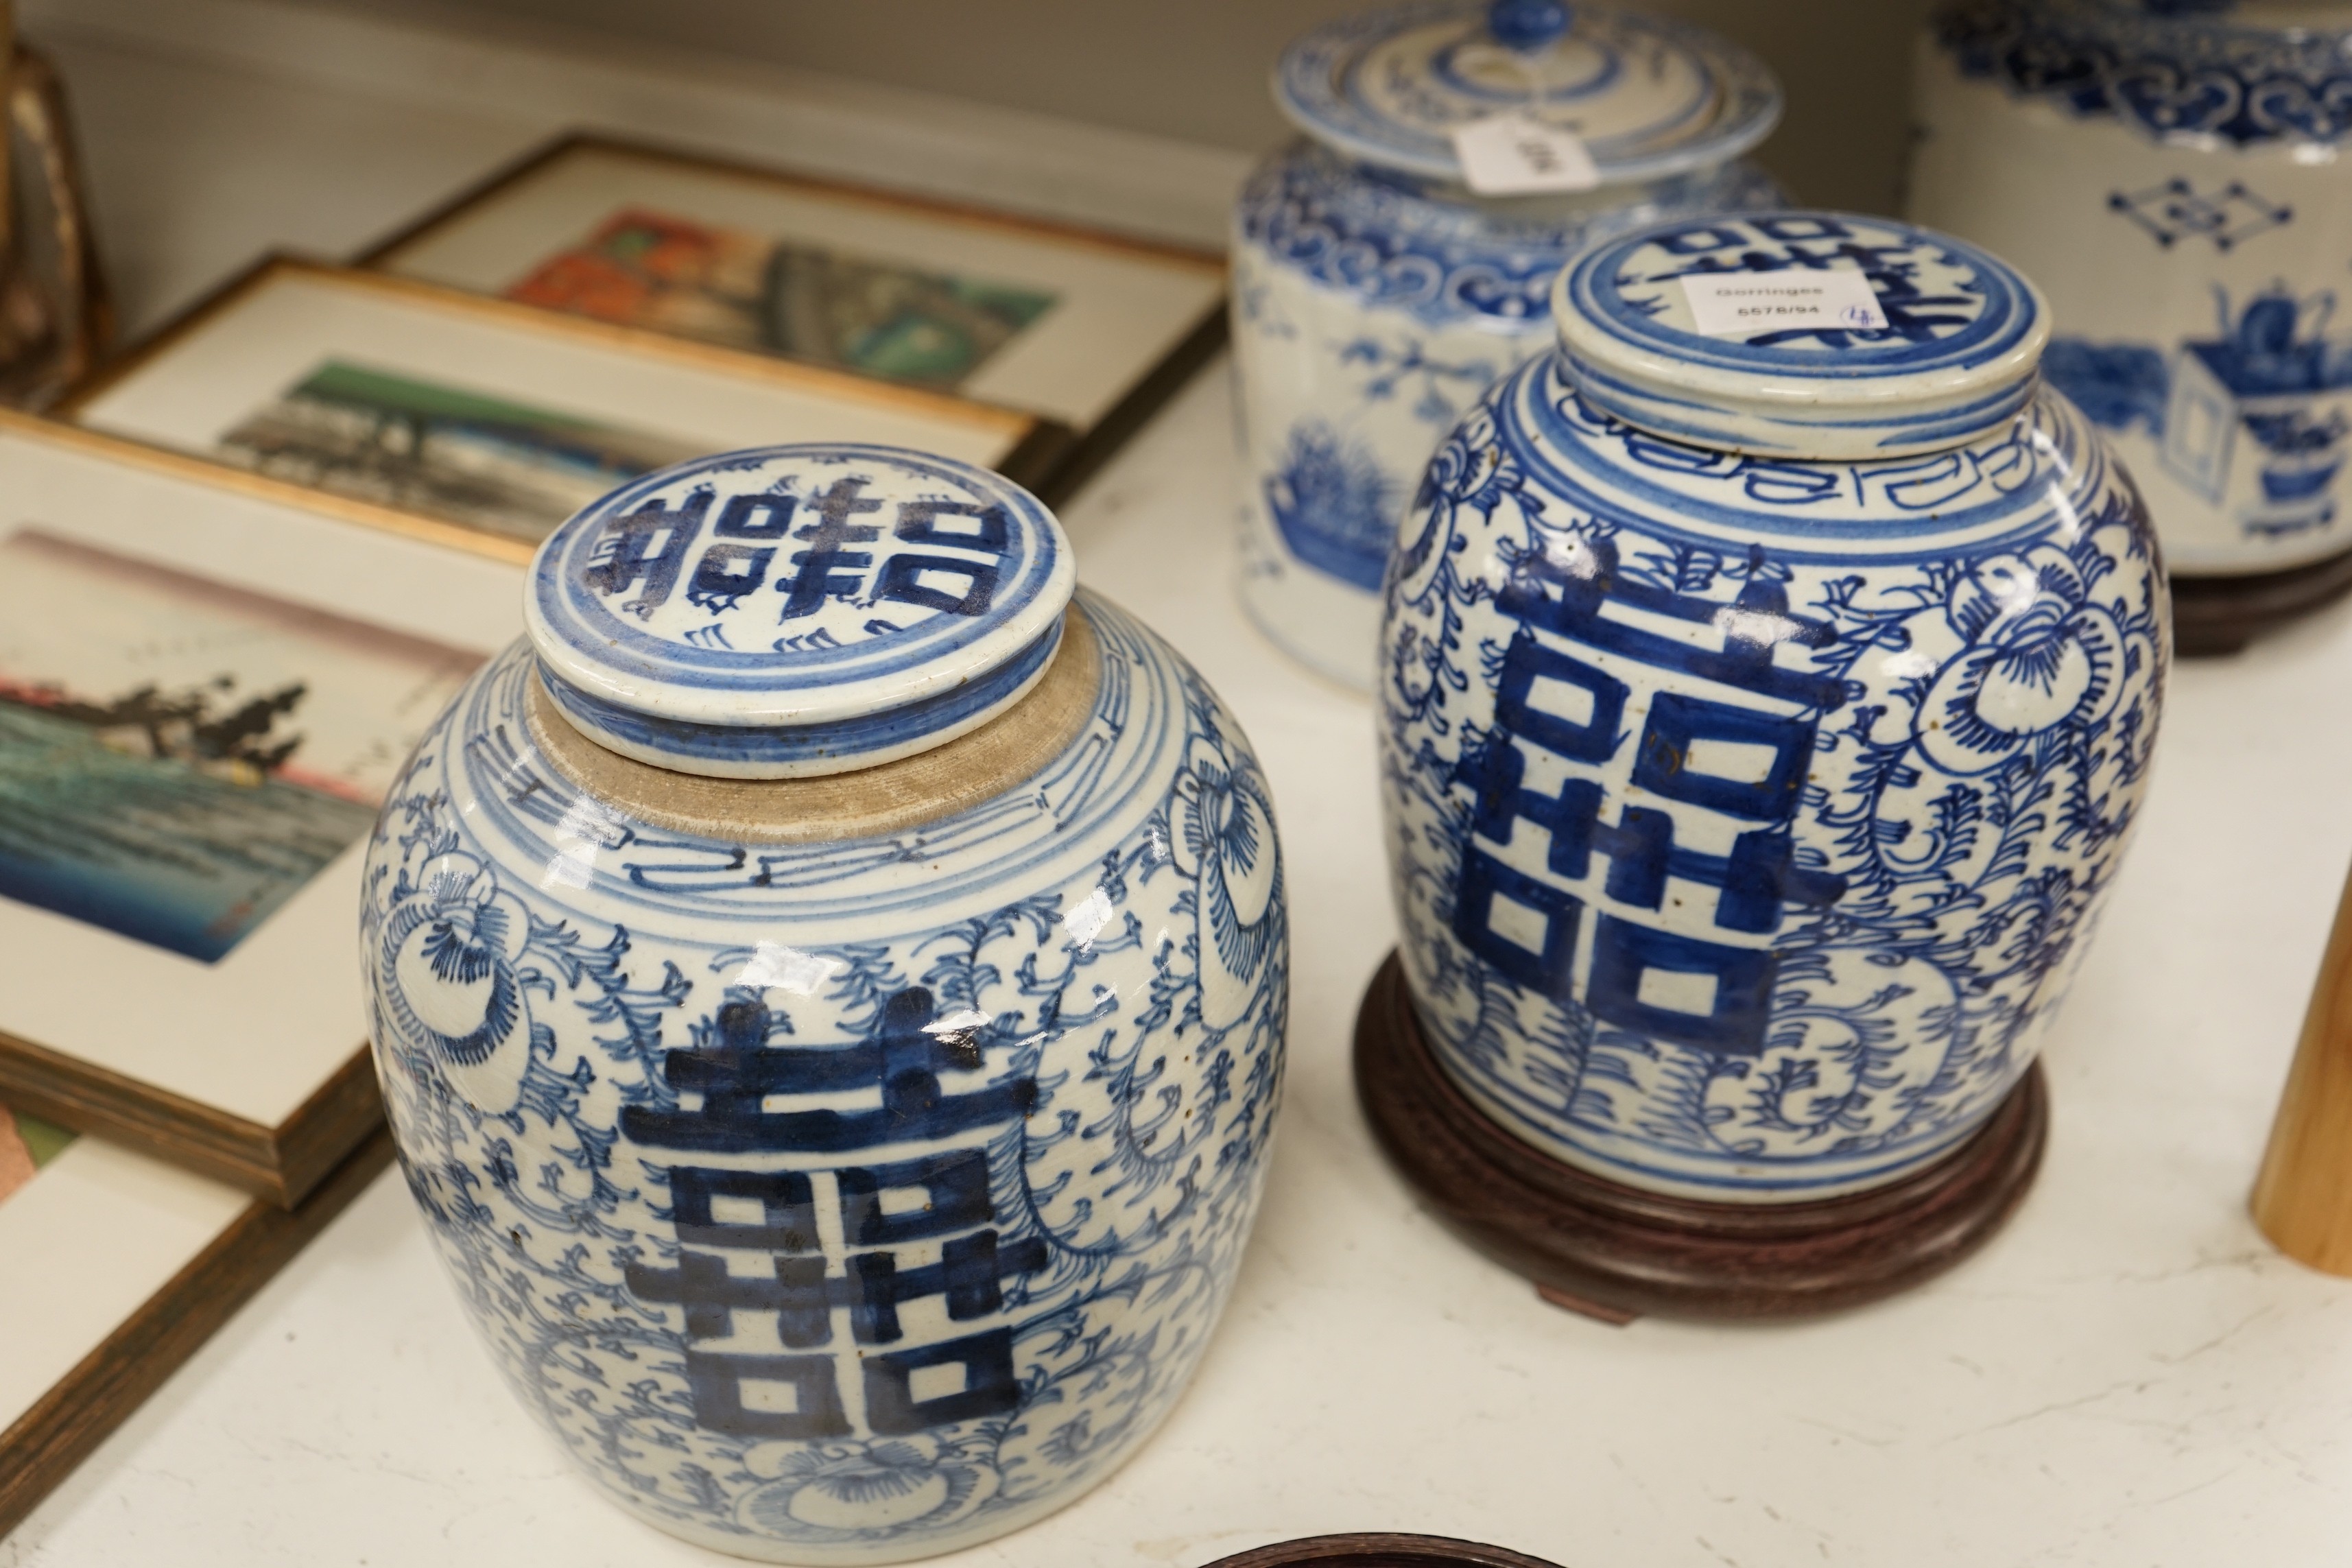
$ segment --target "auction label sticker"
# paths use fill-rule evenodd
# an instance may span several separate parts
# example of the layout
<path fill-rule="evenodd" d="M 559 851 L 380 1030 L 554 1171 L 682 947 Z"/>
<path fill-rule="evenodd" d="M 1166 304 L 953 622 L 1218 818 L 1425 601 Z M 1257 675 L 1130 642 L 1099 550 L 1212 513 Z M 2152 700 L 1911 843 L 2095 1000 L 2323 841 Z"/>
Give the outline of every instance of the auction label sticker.
<path fill-rule="evenodd" d="M 1475 193 L 1497 195 L 1590 190 L 1601 184 L 1601 175 L 1582 140 L 1573 131 L 1542 122 L 1521 110 L 1495 114 L 1454 129 L 1450 134 L 1466 183 Z"/>
<path fill-rule="evenodd" d="M 1716 273 L 1685 275 L 1680 279 L 1699 333 L 1709 336 L 1740 336 L 1780 331 L 1885 329 L 1889 323 L 1865 274 L 1854 268 L 1770 273 Z"/>

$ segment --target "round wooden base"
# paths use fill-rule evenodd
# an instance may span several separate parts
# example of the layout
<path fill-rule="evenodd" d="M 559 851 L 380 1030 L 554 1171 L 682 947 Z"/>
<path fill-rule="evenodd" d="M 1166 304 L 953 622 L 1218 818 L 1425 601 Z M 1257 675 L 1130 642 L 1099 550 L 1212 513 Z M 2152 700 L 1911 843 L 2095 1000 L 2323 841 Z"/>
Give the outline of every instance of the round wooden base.
<path fill-rule="evenodd" d="M 1558 1568 L 1558 1564 L 1497 1548 L 1449 1538 L 1404 1534 L 1365 1533 L 1328 1535 L 1284 1542 L 1218 1560 L 1205 1568 Z"/>
<path fill-rule="evenodd" d="M 2175 576 L 2170 579 L 2177 652 L 2185 657 L 2234 654 L 2242 650 L 2252 638 L 2325 605 L 2352 590 L 2352 550 L 2322 561 L 2278 572 L 2240 576 Z"/>
<path fill-rule="evenodd" d="M 1397 956 L 1392 952 L 1371 982 L 1358 1017 L 1353 1054 L 1360 1100 L 1385 1152 L 1446 1224 L 1475 1247 L 1534 1282 L 1548 1301 L 1615 1323 L 1651 1314 L 1723 1320 L 1780 1319 L 1849 1308 L 1897 1292 L 1951 1267 L 1990 1237 L 2021 1203 L 2037 1171 L 2047 1133 L 2047 1097 L 2038 1063 L 1973 1139 L 1932 1166 L 1885 1187 L 1844 1197 L 1790 1204 L 1721 1204 L 1656 1194 L 1610 1181 L 1550 1158 L 1496 1125 L 1463 1095 L 1439 1067 L 1418 1025 Z"/>

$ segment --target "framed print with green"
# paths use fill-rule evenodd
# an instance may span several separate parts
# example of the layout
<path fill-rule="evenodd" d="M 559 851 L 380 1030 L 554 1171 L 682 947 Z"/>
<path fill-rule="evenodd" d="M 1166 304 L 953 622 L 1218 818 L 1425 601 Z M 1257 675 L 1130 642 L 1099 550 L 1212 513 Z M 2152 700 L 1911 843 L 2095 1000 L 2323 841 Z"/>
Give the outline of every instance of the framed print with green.
<path fill-rule="evenodd" d="M 1225 266 L 1220 255 L 587 135 L 564 137 L 368 253 L 362 264 L 590 319 L 625 323 L 1029 411 L 1069 427 L 1075 439 L 1035 488 L 1050 501 L 1062 500 L 1223 342 Z"/>

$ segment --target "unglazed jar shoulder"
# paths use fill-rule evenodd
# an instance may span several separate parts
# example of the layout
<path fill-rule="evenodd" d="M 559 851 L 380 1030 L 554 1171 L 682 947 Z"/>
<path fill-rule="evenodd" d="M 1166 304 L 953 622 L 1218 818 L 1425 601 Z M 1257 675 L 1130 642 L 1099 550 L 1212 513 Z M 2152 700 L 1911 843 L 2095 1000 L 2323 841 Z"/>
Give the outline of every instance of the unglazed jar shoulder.
<path fill-rule="evenodd" d="M 2003 357 L 2003 342 L 2038 342 L 2040 302 L 1991 258 L 1885 221 L 1798 214 L 1670 226 L 1589 251 L 1559 283 L 1563 343 L 1494 387 L 1440 448 L 1400 538 L 1386 586 L 1381 727 L 1383 801 L 1403 968 L 1441 1067 L 1498 1124 L 1548 1154 L 1633 1187 L 1725 1202 L 1790 1202 L 1859 1192 L 1920 1170 L 1980 1128 L 2032 1062 L 2086 944 L 2142 806 L 2169 653 L 2168 613 L 2154 536 L 2129 480 L 2080 411 Z M 1885 332 L 1819 334 L 1760 347 L 1695 335 L 1677 280 L 1688 269 L 1778 275 L 1795 266 L 1867 268 L 1893 321 Z M 1865 384 L 1832 442 L 1864 433 L 1897 450 L 1918 439 L 1921 398 L 1999 410 L 1969 438 L 1881 458 L 1829 458 L 1768 395 L 1809 369 L 1823 377 L 1809 416 L 1835 411 L 1839 379 Z M 1594 371 L 1676 341 L 1723 374 L 1711 396 L 1697 365 L 1679 403 Z M 1613 321 L 1571 320 L 1600 268 L 1632 276 Z M 1861 409 L 1871 401 L 1911 413 L 1883 428 Z M 1675 437 L 1628 421 L 1662 418 L 1696 433 Z"/>
<path fill-rule="evenodd" d="M 1585 193 L 1481 196 L 1465 185 L 1446 128 L 1523 101 L 1527 77 L 1488 37 L 1487 6 L 1467 0 L 1369 11 L 1318 29 L 1292 46 L 1276 72 L 1276 99 L 1307 138 L 1269 158 L 1252 176 L 1235 209 L 1234 320 L 1244 477 L 1242 595 L 1255 621 L 1286 650 L 1325 675 L 1361 689 L 1370 681 L 1381 571 L 1422 467 L 1444 433 L 1488 384 L 1549 339 L 1546 290 L 1560 267 L 1581 244 L 1664 216 L 1780 205 L 1778 187 L 1738 155 L 1770 131 L 1779 93 L 1760 64 L 1718 38 L 1662 19 L 1580 5 L 1566 34 L 1527 53 L 1548 89 L 1543 112 L 1572 116 L 1588 131 L 1604 184 Z"/>
<path fill-rule="evenodd" d="M 2352 5 L 2237 3 L 2173 5 L 2128 0 L 1967 0 L 1941 7 L 1920 47 L 1916 95 L 1921 131 L 1910 182 L 1910 216 L 1998 250 L 2047 290 L 2057 323 L 2045 370 L 2116 445 L 2145 491 L 2174 571 L 2190 576 L 2244 576 L 2306 565 L 2352 549 L 2352 322 L 2343 311 L 2352 222 Z"/>
<path fill-rule="evenodd" d="M 501 1375 L 608 1498 L 661 1529 L 720 1552 L 793 1563 L 878 1563 L 936 1554 L 998 1536 L 1071 1501 L 1120 1464 L 1167 1414 L 1207 1345 L 1257 1204 L 1281 1082 L 1288 968 L 1283 869 L 1265 781 L 1233 715 L 1176 653 L 1118 607 L 1084 594 L 1053 615 L 1045 670 L 978 726 L 878 764 L 760 780 L 689 773 L 616 752 L 572 721 L 543 647 L 523 641 L 487 666 L 426 737 L 391 794 L 371 848 L 362 930 L 378 1068 L 413 1194 Z M 929 513 L 913 528 L 873 458 L 833 461 L 885 500 L 877 533 L 820 563 L 831 615 L 914 622 L 963 591 L 941 575 L 922 605 L 876 595 L 890 561 L 910 551 L 972 562 Z M 720 626 L 740 650 L 790 602 L 787 549 L 753 569 L 740 549 L 719 556 L 734 601 L 679 629 Z M 611 508 L 551 540 L 534 591 L 561 589 L 565 542 L 628 514 Z M 714 505 L 681 555 L 680 593 L 716 537 Z M 740 736 L 726 755 L 806 753 Z M 825 527 L 810 484 L 794 521 Z M 1057 528 L 1026 536 L 1066 554 Z"/>

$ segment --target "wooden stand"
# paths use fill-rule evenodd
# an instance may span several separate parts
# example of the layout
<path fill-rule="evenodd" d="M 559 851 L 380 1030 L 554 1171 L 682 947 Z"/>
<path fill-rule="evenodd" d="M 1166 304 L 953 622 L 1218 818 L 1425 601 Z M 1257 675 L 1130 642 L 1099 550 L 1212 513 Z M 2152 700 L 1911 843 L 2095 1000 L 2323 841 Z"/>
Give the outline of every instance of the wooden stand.
<path fill-rule="evenodd" d="M 1703 1202 L 1643 1192 L 1557 1162 L 1497 1126 L 1466 1099 L 1440 1068 L 1417 1024 L 1398 959 L 1392 952 L 1370 984 L 1357 1021 L 1354 1053 L 1359 1097 L 1385 1152 L 1447 1224 L 1473 1246 L 1531 1280 L 1552 1303 L 1618 1324 L 1648 1314 L 1724 1320 L 1777 1319 L 1849 1308 L 1897 1292 L 1951 1267 L 1984 1242 L 2015 1210 L 2036 1174 L 2047 1131 L 2046 1093 L 2038 1063 L 1969 1142 L 1927 1169 L 1868 1193 L 1813 1202 L 1753 1205 Z"/>
<path fill-rule="evenodd" d="M 2171 579 L 2177 653 L 2186 657 L 2235 654 L 2253 637 L 2326 605 L 2352 589 L 2352 550 L 2326 560 L 2279 572 L 2242 576 L 2177 576 Z"/>
<path fill-rule="evenodd" d="M 2352 880 L 2347 880 L 2310 1001 L 2295 1055 L 2252 1200 L 2252 1215 L 2264 1234 L 2286 1254 L 2319 1271 L 2352 1277 Z"/>
<path fill-rule="evenodd" d="M 1205 1568 L 1559 1568 L 1555 1563 L 1490 1546 L 1448 1538 L 1406 1534 L 1364 1533 L 1327 1535 L 1280 1543 L 1218 1560 Z"/>

